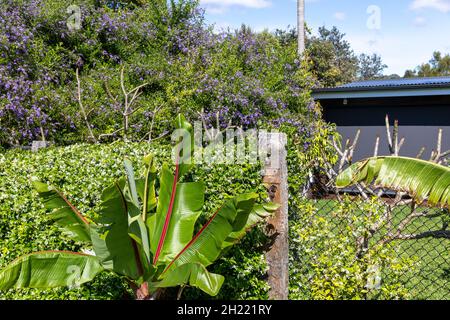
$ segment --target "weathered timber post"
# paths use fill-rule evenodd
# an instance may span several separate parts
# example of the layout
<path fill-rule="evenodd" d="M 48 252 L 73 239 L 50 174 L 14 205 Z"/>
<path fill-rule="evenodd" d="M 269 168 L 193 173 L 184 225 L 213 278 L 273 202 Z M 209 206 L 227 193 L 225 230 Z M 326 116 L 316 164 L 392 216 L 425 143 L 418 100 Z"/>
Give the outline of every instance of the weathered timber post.
<path fill-rule="evenodd" d="M 40 149 L 42 148 L 46 148 L 52 145 L 53 143 L 54 142 L 46 141 L 36 141 L 36 140 L 32 142 L 32 144 L 31 148 L 32 152 L 36 152 Z"/>
<path fill-rule="evenodd" d="M 288 268 L 289 258 L 288 233 L 288 186 L 287 179 L 288 175 L 286 157 L 287 153 L 286 149 L 287 141 L 286 135 L 282 133 L 268 133 L 266 138 L 260 139 L 260 147 L 262 142 L 268 147 L 270 155 L 265 164 L 263 176 L 263 181 L 267 188 L 271 201 L 280 204 L 280 208 L 275 213 L 268 221 L 267 230 L 267 234 L 271 240 L 271 245 L 269 250 L 266 254 L 266 259 L 269 267 L 268 276 L 268 282 L 271 288 L 269 292 L 269 298 L 277 300 L 288 300 L 288 286 L 289 272 Z"/>

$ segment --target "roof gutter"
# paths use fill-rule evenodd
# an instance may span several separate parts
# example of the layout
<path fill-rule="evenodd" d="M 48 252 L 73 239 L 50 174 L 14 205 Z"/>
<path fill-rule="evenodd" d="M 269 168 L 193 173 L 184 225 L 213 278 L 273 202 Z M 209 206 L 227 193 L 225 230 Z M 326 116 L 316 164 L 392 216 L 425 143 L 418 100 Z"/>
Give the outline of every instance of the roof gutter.
<path fill-rule="evenodd" d="M 427 96 L 450 95 L 450 87 L 445 87 L 437 85 L 435 86 L 426 86 L 428 87 L 413 85 L 415 86 L 389 87 L 375 87 L 333 88 L 316 89 L 312 91 L 312 96 L 315 100 L 334 99 L 368 98 L 402 97 Z"/>

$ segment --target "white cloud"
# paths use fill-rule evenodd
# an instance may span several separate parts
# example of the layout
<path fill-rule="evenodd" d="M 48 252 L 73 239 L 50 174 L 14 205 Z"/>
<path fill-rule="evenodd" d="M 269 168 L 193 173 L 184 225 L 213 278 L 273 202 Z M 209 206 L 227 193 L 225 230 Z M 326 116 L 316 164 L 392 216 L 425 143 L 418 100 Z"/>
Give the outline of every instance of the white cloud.
<path fill-rule="evenodd" d="M 419 16 L 414 19 L 414 25 L 418 27 L 421 27 L 426 26 L 427 22 L 427 21 L 424 17 L 420 16 Z"/>
<path fill-rule="evenodd" d="M 227 7 L 221 6 L 208 6 L 207 9 L 210 14 L 220 15 L 223 14 L 227 13 L 228 9 Z"/>
<path fill-rule="evenodd" d="M 426 9 L 428 8 L 437 10 L 441 12 L 446 13 L 450 12 L 450 0 L 414 0 L 410 6 L 412 10 Z"/>
<path fill-rule="evenodd" d="M 252 8 L 266 8 L 270 6 L 271 6 L 271 1 L 267 0 L 201 0 L 201 4 L 220 6 L 218 7 L 223 7 L 238 6 Z"/>
<path fill-rule="evenodd" d="M 201 0 L 201 3 L 210 14 L 220 15 L 228 12 L 230 8 L 235 7 L 240 7 L 254 9 L 261 9 L 266 8 L 271 6 L 272 4 L 271 0 Z"/>
<path fill-rule="evenodd" d="M 342 12 L 335 12 L 334 15 L 333 15 L 336 20 L 342 21 L 346 19 L 346 13 Z"/>

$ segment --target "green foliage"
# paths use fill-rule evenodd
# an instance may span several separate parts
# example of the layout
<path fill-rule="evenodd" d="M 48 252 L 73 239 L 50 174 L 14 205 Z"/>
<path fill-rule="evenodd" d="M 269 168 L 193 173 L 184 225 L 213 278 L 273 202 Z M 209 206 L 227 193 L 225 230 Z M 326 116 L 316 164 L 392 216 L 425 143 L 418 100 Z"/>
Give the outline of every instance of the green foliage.
<path fill-rule="evenodd" d="M 350 44 L 345 38 L 345 34 L 340 31 L 337 27 L 333 26 L 333 28 L 320 27 L 317 35 L 312 35 L 307 38 L 306 49 L 306 55 L 308 59 L 307 66 L 321 86 L 328 87 L 332 87 L 357 80 L 369 80 L 375 78 L 384 78 L 383 71 L 387 67 L 382 61 L 381 57 L 376 54 L 369 55 L 364 53 L 358 56 L 353 51 Z M 295 29 L 289 30 L 276 30 L 275 35 L 280 42 L 286 46 L 296 44 L 297 40 L 297 33 Z M 396 74 L 387 77 L 399 77 Z"/>
<path fill-rule="evenodd" d="M 69 287 L 82 284 L 93 280 L 95 276 L 104 270 L 95 256 L 85 254 L 63 251 L 44 251 L 30 254 L 20 257 L 15 260 L 0 272 L 0 289 L 5 290 L 13 288 L 44 288 Z"/>
<path fill-rule="evenodd" d="M 359 61 L 358 76 L 359 80 L 369 80 L 383 77 L 383 70 L 387 68 L 387 65 L 383 64 L 382 60 L 380 56 L 376 54 L 369 55 L 365 54 L 361 54 L 359 57 Z"/>
<path fill-rule="evenodd" d="M 323 173 L 320 168 L 324 168 L 326 163 L 335 164 L 338 159 L 336 152 L 329 142 L 330 136 L 337 136 L 334 125 L 324 125 L 319 121 L 317 121 L 310 136 L 306 138 L 302 135 L 296 134 L 295 130 L 291 127 L 281 127 L 288 135 L 288 148 L 287 159 L 288 167 L 289 213 L 289 217 L 290 221 L 296 221 L 302 216 L 302 212 L 299 206 L 305 196 L 305 192 L 308 188 L 308 182 L 312 174 L 319 174 Z M 302 150 L 301 145 L 305 148 Z"/>
<path fill-rule="evenodd" d="M 346 300 L 351 299 L 408 299 L 408 291 L 402 281 L 413 269 L 416 263 L 410 258 L 398 258 L 394 248 L 389 245 L 380 246 L 373 242 L 361 256 L 357 244 L 359 238 L 369 232 L 369 226 L 380 219 L 382 212 L 382 205 L 378 203 L 376 199 L 360 203 L 348 198 L 341 203 L 337 203 L 332 213 L 320 211 L 321 203 L 314 204 L 306 200 L 299 205 L 302 215 L 297 221 L 291 223 L 290 234 L 292 254 L 290 264 L 291 271 L 290 290 L 290 297 L 294 299 Z"/>
<path fill-rule="evenodd" d="M 444 56 L 441 52 L 437 51 L 433 53 L 432 59 L 427 63 L 422 64 L 414 69 L 406 71 L 404 77 L 408 78 L 413 77 L 427 77 L 446 76 L 450 76 L 450 54 L 445 54 Z"/>
<path fill-rule="evenodd" d="M 449 167 L 443 166 L 430 161 L 403 157 L 374 157 L 356 163 L 345 170 L 337 177 L 336 186 L 342 188 L 360 182 L 364 182 L 367 184 L 374 182 L 379 186 L 396 190 L 408 192 L 419 203 L 427 199 L 431 205 L 447 206 L 450 205 L 450 171 Z"/>
<path fill-rule="evenodd" d="M 341 84 L 350 82 L 356 79 L 358 68 L 358 58 L 354 53 L 348 41 L 343 38 L 346 36 L 335 27 L 329 30 L 325 27 L 320 27 L 318 36 L 314 36 L 309 39 L 307 43 L 307 54 L 311 61 L 311 69 L 321 84 L 326 87 L 332 87 Z"/>
<path fill-rule="evenodd" d="M 12 150 L 0 155 L 0 188 L 1 192 L 0 213 L 1 252 L 0 263 L 2 267 L 20 255 L 43 250 L 60 250 L 79 251 L 84 244 L 60 236 L 60 230 L 48 220 L 45 209 L 33 192 L 30 177 L 34 176 L 41 180 L 47 181 L 69 196 L 69 200 L 89 219 L 95 219 L 99 209 L 101 189 L 123 175 L 121 159 L 125 156 L 131 159 L 134 165 L 142 163 L 142 156 L 150 152 L 155 153 L 156 168 L 161 168 L 161 161 L 167 161 L 170 154 L 170 147 L 162 145 L 130 144 L 115 143 L 101 146 L 78 145 L 62 148 L 50 148 L 33 154 L 26 151 Z M 211 272 L 220 272 L 225 275 L 226 280 L 223 290 L 229 294 L 228 298 L 264 298 L 268 289 L 263 282 L 265 271 L 262 250 L 255 250 L 254 244 L 264 243 L 264 237 L 259 230 L 255 229 L 244 243 L 244 247 L 232 250 L 220 260 L 219 264 L 211 266 Z M 204 211 L 213 212 L 217 204 L 236 194 L 257 190 L 261 200 L 265 198 L 265 190 L 260 181 L 259 167 L 251 165 L 227 165 L 229 166 L 194 167 L 188 176 L 195 181 L 204 181 L 206 189 Z M 2 292 L 3 298 L 34 299 L 113 299 L 130 297 L 126 284 L 116 276 L 106 274 L 98 276 L 93 282 L 71 290 L 56 289 L 39 291 L 30 289 Z M 220 269 L 229 264 L 234 268 Z M 237 276 L 241 281 L 234 281 Z"/>
<path fill-rule="evenodd" d="M 231 299 L 244 300 L 267 300 L 268 296 L 269 286 L 267 282 L 267 274 L 268 268 L 266 262 L 265 256 L 260 254 L 249 254 L 248 250 L 252 247 L 256 252 L 260 252 L 264 251 L 267 240 L 261 229 L 257 229 L 253 230 L 245 237 L 240 245 L 232 247 L 228 253 L 226 259 L 222 258 L 219 263 L 211 266 L 210 270 L 215 273 L 220 274 L 226 274 L 226 280 L 216 298 L 220 300 L 227 300 Z M 212 298 L 199 290 L 195 290 L 192 288 L 185 288 L 183 297 L 189 300 L 194 299 L 208 300 Z M 247 285 L 242 285 L 244 281 Z"/>
<path fill-rule="evenodd" d="M 33 186 L 39 194 L 46 208 L 50 210 L 56 209 L 52 213 L 48 215 L 49 219 L 54 220 L 58 225 L 62 227 L 65 232 L 76 241 L 85 242 L 90 242 L 90 228 L 89 223 L 75 207 L 57 190 L 44 183 L 37 181 L 33 181 Z"/>

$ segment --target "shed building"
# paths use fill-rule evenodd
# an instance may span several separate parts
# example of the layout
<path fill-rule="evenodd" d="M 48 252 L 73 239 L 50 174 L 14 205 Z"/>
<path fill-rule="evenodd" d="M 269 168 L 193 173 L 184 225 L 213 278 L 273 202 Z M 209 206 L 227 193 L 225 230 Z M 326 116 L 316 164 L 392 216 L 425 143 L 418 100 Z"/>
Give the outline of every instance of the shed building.
<path fill-rule="evenodd" d="M 434 77 L 432 78 L 419 78 L 364 81 L 351 83 L 333 88 L 321 88 L 313 90 L 313 98 L 323 106 L 323 116 L 326 121 L 337 125 L 338 132 L 342 135 L 343 141 L 347 139 L 353 140 L 358 129 L 361 129 L 360 140 L 354 154 L 354 160 L 359 160 L 373 155 L 376 137 L 380 136 L 380 144 L 379 155 L 389 155 L 386 135 L 385 118 L 388 114 L 392 126 L 395 120 L 399 120 L 399 138 L 405 137 L 405 142 L 399 155 L 415 157 L 422 147 L 426 148 L 425 157 L 429 157 L 432 151 L 436 147 L 439 128 L 443 128 L 442 150 L 450 150 L 450 77 Z"/>

